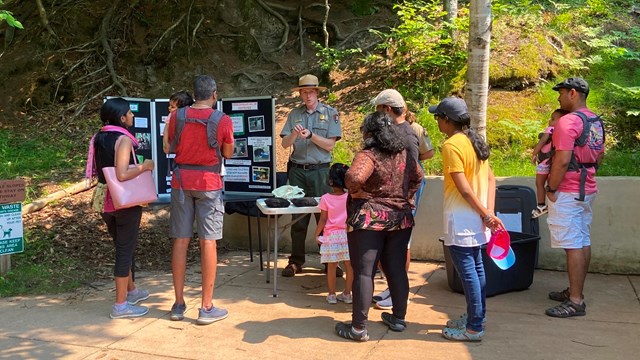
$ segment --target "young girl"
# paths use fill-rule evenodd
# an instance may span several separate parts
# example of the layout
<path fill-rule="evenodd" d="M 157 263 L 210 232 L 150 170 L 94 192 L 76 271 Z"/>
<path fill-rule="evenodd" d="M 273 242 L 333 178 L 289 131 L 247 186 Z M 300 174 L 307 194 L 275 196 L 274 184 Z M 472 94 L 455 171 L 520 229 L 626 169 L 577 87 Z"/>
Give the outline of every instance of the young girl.
<path fill-rule="evenodd" d="M 460 274 L 467 306 L 467 313 L 456 320 L 450 320 L 441 332 L 446 339 L 461 341 L 481 341 L 484 334 L 485 315 L 486 311 L 485 296 L 486 281 L 482 259 L 481 246 L 488 242 L 489 232 L 503 226 L 502 221 L 493 214 L 495 199 L 495 178 L 489 166 L 489 148 L 485 141 L 474 129 L 470 128 L 470 118 L 465 101 L 456 97 L 447 97 L 436 106 L 429 107 L 429 112 L 435 114 L 439 129 L 447 138 L 442 147 L 442 160 L 444 176 L 444 204 L 443 208 L 445 240 L 444 245 L 448 247 L 454 268 Z"/>
<path fill-rule="evenodd" d="M 168 129 L 169 121 L 171 113 L 179 108 L 192 105 L 194 101 L 192 97 L 188 92 L 184 91 L 180 91 L 171 95 L 169 103 L 169 114 L 166 119 L 165 124 L 165 130 Z M 170 145 L 168 141 L 167 133 L 166 130 L 163 134 L 163 151 L 168 154 Z"/>
<path fill-rule="evenodd" d="M 346 222 L 347 214 L 346 210 L 347 194 L 345 190 L 345 175 L 349 166 L 339 163 L 335 163 L 330 167 L 328 184 L 332 187 L 332 193 L 325 194 L 321 197 L 319 205 L 321 212 L 315 234 L 316 241 L 320 245 L 321 263 L 327 263 L 327 280 L 329 293 L 326 300 L 330 304 L 335 304 L 339 301 L 352 304 L 352 296 L 351 291 L 353 279 L 353 272 L 350 263 L 346 231 Z M 346 274 L 345 290 L 336 296 L 336 269 L 339 261 L 344 261 Z"/>
<path fill-rule="evenodd" d="M 532 212 L 532 218 L 537 218 L 549 211 L 545 202 L 546 193 L 545 188 L 546 182 L 550 169 L 551 147 L 552 149 L 551 140 L 554 127 L 559 119 L 570 112 L 562 109 L 556 109 L 551 115 L 548 126 L 543 132 L 539 134 L 539 140 L 533 151 L 531 160 L 533 164 L 537 164 L 536 173 L 537 206 Z"/>

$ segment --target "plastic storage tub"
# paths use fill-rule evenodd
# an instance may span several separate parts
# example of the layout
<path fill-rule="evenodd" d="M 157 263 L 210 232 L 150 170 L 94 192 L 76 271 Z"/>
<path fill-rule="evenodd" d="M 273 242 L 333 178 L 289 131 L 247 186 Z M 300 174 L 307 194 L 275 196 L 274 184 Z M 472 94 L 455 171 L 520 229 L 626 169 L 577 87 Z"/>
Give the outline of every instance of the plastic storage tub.
<path fill-rule="evenodd" d="M 496 266 L 486 253 L 486 245 L 482 245 L 482 255 L 486 278 L 486 296 L 492 296 L 503 293 L 528 289 L 533 282 L 534 272 L 536 262 L 540 237 L 536 235 L 522 233 L 509 231 L 511 241 L 511 245 L 516 257 L 516 262 L 512 267 L 506 270 L 502 270 Z M 463 288 L 459 275 L 455 269 L 452 261 L 448 246 L 444 246 L 444 241 L 442 237 L 440 240 L 443 244 L 448 284 L 451 289 L 456 292 L 463 293 Z"/>

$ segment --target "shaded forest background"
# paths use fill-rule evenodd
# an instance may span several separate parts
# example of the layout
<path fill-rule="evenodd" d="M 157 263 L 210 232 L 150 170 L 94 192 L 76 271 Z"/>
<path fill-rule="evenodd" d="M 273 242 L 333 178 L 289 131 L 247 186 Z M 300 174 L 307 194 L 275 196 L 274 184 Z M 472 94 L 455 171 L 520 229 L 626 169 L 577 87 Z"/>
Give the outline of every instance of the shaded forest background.
<path fill-rule="evenodd" d="M 300 75 L 313 72 L 328 89 L 321 98 L 341 111 L 344 136 L 334 151 L 334 159 L 349 164 L 361 141 L 357 129 L 364 114 L 372 110 L 369 100 L 382 89 L 392 87 L 401 91 L 438 148 L 443 138 L 425 107 L 450 94 L 461 94 L 465 79 L 467 53 L 468 1 L 459 1 L 458 19 L 448 22 L 440 0 L 391 1 L 377 0 L 331 1 L 328 16 L 323 1 L 241 0 L 160 0 L 156 1 L 10 0 L 1 5 L 25 26 L 19 30 L 0 20 L 0 179 L 24 178 L 28 185 L 27 203 L 82 179 L 88 140 L 100 125 L 97 113 L 105 95 L 166 99 L 177 90 L 190 89 L 193 76 L 204 73 L 215 76 L 221 97 L 272 95 L 276 97 L 278 130 L 286 113 L 299 102 L 291 90 Z M 557 102 L 551 86 L 565 76 L 584 76 L 593 87 L 588 103 L 608 121 L 607 158 L 600 175 L 640 175 L 640 10 L 633 0 L 494 0 L 493 5 L 489 103 L 487 116 L 488 140 L 492 148 L 492 165 L 498 175 L 533 176 L 529 155 Z M 99 277 L 109 278 L 113 250 L 101 219 L 88 208 L 90 191 L 52 203 L 40 211 L 24 217 L 26 253 L 14 255 L 14 271 L 0 279 L 0 295 L 65 291 Z M 166 209 L 159 212 L 145 211 L 138 249 L 140 269 L 167 270 L 171 245 L 166 233 Z M 424 165 L 429 174 L 440 174 L 441 168 L 439 153 Z M 278 146 L 279 171 L 289 155 Z"/>

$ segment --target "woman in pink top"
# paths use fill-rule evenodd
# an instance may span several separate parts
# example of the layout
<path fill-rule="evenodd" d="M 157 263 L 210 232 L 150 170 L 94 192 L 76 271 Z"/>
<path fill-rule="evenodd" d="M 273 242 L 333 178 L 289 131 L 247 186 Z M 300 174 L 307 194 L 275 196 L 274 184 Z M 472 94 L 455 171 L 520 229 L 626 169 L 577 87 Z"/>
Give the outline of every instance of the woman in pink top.
<path fill-rule="evenodd" d="M 325 194 L 321 197 L 319 206 L 321 213 L 315 233 L 316 242 L 320 245 L 321 263 L 327 263 L 327 279 L 329 293 L 326 300 L 330 304 L 336 304 L 338 300 L 347 303 L 352 303 L 352 293 L 353 272 L 350 262 L 346 231 L 346 224 L 347 214 L 346 210 L 347 194 L 345 190 L 345 175 L 349 167 L 340 163 L 336 163 L 331 166 L 329 173 L 328 185 L 332 187 L 332 193 Z M 345 290 L 336 296 L 336 270 L 339 261 L 344 261 L 346 274 Z"/>

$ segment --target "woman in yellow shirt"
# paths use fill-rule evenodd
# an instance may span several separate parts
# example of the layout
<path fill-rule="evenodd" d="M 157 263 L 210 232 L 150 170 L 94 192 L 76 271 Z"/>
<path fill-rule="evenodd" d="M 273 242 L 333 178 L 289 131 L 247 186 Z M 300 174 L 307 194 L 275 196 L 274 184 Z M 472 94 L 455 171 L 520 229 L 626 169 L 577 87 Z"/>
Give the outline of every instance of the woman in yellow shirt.
<path fill-rule="evenodd" d="M 442 332 L 444 337 L 450 340 L 467 341 L 481 341 L 484 334 L 484 326 L 486 309 L 485 298 L 486 281 L 481 253 L 481 245 L 487 243 L 491 232 L 501 226 L 502 222 L 493 213 L 495 198 L 495 179 L 488 162 L 490 151 L 483 137 L 470 128 L 470 117 L 464 100 L 456 97 L 447 97 L 437 105 L 429 107 L 429 112 L 433 114 L 438 123 L 439 130 L 448 137 L 442 147 L 444 182 L 444 204 L 443 209 L 445 238 L 444 245 L 449 247 L 453 264 L 461 279 L 467 304 L 467 312 L 458 319 L 448 321 Z"/>

